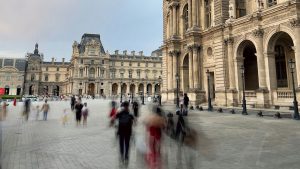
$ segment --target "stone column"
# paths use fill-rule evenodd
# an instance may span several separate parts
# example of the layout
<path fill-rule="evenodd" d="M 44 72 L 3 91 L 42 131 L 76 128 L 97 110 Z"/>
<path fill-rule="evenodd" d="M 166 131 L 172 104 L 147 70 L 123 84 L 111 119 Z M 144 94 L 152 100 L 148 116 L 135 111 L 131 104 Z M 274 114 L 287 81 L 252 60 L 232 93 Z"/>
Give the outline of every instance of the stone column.
<path fill-rule="evenodd" d="M 177 12 L 177 5 L 175 4 L 173 4 L 172 9 L 172 13 L 173 17 L 172 15 L 173 19 L 173 36 L 176 36 L 177 34 L 177 15 L 176 17 L 177 13 L 176 10 Z"/>
<path fill-rule="evenodd" d="M 228 38 L 227 40 L 226 38 L 226 42 L 228 49 L 228 54 L 227 52 L 228 58 L 228 63 L 229 79 L 229 89 L 232 90 L 236 90 L 235 74 L 234 65 L 234 61 L 233 56 L 234 58 L 233 49 L 233 38 Z"/>
<path fill-rule="evenodd" d="M 199 65 L 200 67 L 198 60 L 199 59 L 198 55 L 198 51 L 199 47 L 198 45 L 194 45 L 193 48 L 193 71 L 194 87 L 195 89 L 199 89 Z"/>
<path fill-rule="evenodd" d="M 168 82 L 168 89 L 173 89 L 173 81 L 174 77 L 173 70 L 173 61 L 172 54 L 173 56 L 172 52 L 169 52 L 168 56 L 167 57 L 167 62 L 168 70 L 167 68 Z"/>
<path fill-rule="evenodd" d="M 172 76 L 173 80 L 172 85 L 173 83 L 173 89 L 176 89 L 176 78 L 175 77 L 177 73 L 179 73 L 177 70 L 178 65 L 177 64 L 177 56 L 176 52 L 174 52 L 172 57 L 173 59 L 173 78 Z"/>
<path fill-rule="evenodd" d="M 192 11 L 191 9 L 192 17 L 192 24 L 193 28 L 198 28 L 197 19 L 198 19 L 197 16 L 198 16 L 197 12 L 198 4 L 198 0 L 192 0 Z M 190 14 L 190 10 L 189 8 L 189 12 Z"/>
<path fill-rule="evenodd" d="M 262 89 L 267 89 L 266 80 L 265 63 L 264 55 L 263 50 L 263 39 L 264 31 L 262 29 L 258 29 L 253 32 L 254 35 L 257 39 L 257 44 L 256 48 L 257 54 L 256 52 L 257 60 L 258 73 L 259 81 L 259 88 Z"/>
<path fill-rule="evenodd" d="M 168 38 L 172 37 L 173 33 L 173 24 L 174 26 L 173 19 L 173 13 L 172 8 L 174 7 L 170 6 L 169 5 L 170 16 L 169 14 L 170 18 L 170 25 L 169 29 L 170 37 Z"/>
<path fill-rule="evenodd" d="M 189 88 L 192 89 L 194 88 L 194 81 L 193 77 L 194 79 L 193 60 L 193 46 L 190 46 L 188 47 L 189 51 L 189 56 L 188 54 L 189 58 Z"/>
<path fill-rule="evenodd" d="M 155 92 L 155 87 L 156 83 L 153 83 L 152 86 L 152 96 L 154 96 Z"/>
<path fill-rule="evenodd" d="M 235 19 L 236 17 L 236 2 L 235 1 L 237 0 L 230 0 L 229 3 L 229 18 L 231 19 Z"/>
<path fill-rule="evenodd" d="M 300 19 L 293 19 L 292 21 L 291 19 L 291 24 L 294 29 L 295 39 L 294 45 L 295 47 L 295 61 L 296 67 L 297 85 L 299 89 L 300 87 Z"/>
<path fill-rule="evenodd" d="M 192 26 L 192 0 L 188 0 L 188 15 L 189 23 L 188 24 L 190 29 Z"/>

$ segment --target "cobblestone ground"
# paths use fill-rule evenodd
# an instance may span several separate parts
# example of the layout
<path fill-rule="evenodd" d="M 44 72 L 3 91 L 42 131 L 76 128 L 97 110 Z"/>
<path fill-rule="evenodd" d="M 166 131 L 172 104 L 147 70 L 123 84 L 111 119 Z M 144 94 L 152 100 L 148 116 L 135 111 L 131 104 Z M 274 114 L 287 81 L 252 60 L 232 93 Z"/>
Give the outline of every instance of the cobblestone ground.
<path fill-rule="evenodd" d="M 85 128 L 75 126 L 73 114 L 70 112 L 70 116 L 69 123 L 65 126 L 62 125 L 61 120 L 63 109 L 67 108 L 70 111 L 69 106 L 69 102 L 50 102 L 51 109 L 49 113 L 48 121 L 41 121 L 42 115 L 41 113 L 38 121 L 35 120 L 35 113 L 32 112 L 28 122 L 23 121 L 20 115 L 22 105 L 15 107 L 9 106 L 9 112 L 7 120 L 2 123 L 2 151 L 1 164 L 3 169 L 115 169 L 119 168 L 118 149 L 114 134 L 114 129 L 108 127 L 107 115 L 109 111 L 109 101 L 101 100 L 86 100 L 90 109 L 90 115 L 88 119 L 88 126 Z M 282 120 L 278 120 L 271 118 L 258 118 L 254 116 L 246 116 L 205 112 L 191 111 L 189 117 L 189 124 L 197 129 L 199 138 L 199 145 L 195 152 L 185 147 L 179 150 L 177 144 L 171 140 L 165 137 L 163 145 L 163 169 L 188 168 L 185 164 L 189 156 L 194 152 L 194 161 L 197 169 L 276 169 L 298 169 L 300 164 L 300 122 L 286 119 Z M 134 142 L 131 147 L 130 168 L 142 169 L 146 168 L 144 164 L 141 156 L 136 150 Z M 136 137 L 143 134 L 143 126 L 140 122 L 136 128 Z M 149 112 L 149 106 L 143 106 L 142 111 L 143 116 Z M 177 156 L 179 151 L 184 155 L 181 158 Z M 43 103 L 34 103 L 33 106 L 35 106 Z M 166 107 L 168 110 L 172 107 Z"/>

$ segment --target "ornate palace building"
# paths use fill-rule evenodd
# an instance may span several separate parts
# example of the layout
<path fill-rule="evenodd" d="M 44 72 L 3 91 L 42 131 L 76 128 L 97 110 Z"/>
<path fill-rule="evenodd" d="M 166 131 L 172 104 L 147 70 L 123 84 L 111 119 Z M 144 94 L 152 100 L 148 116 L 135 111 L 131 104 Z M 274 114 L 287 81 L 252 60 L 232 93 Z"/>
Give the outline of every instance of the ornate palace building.
<path fill-rule="evenodd" d="M 164 33 L 163 56 L 163 100 L 172 100 L 176 99 L 177 79 L 180 92 L 180 94 L 187 92 L 193 104 L 198 104 L 206 101 L 208 90 L 210 88 L 216 105 L 237 106 L 241 104 L 243 87 L 242 83 L 241 66 L 244 65 L 245 91 L 247 103 L 257 107 L 264 107 L 292 105 L 293 96 L 292 87 L 292 78 L 289 66 L 289 58 L 296 61 L 295 85 L 300 88 L 300 51 L 300 0 L 163 0 Z M 300 90 L 298 90 L 298 98 L 300 98 Z M 208 84 L 208 75 L 210 80 Z"/>
<path fill-rule="evenodd" d="M 54 58 L 52 58 L 52 62 L 43 62 L 43 55 L 39 53 L 37 44 L 33 53 L 28 54 L 28 64 L 26 73 L 25 94 L 34 95 L 69 95 L 73 94 L 80 95 L 103 96 L 120 96 L 121 92 L 123 96 L 133 95 L 135 96 L 143 94 L 151 96 L 160 92 L 162 69 L 162 55 L 160 50 L 153 51 L 152 56 L 144 56 L 142 51 L 137 54 L 133 51 L 128 54 L 126 50 L 121 53 L 116 50 L 114 54 L 109 54 L 109 52 L 105 51 L 100 39 L 100 35 L 96 34 L 84 34 L 79 44 L 76 40 L 73 44 L 72 49 L 73 47 L 71 61 L 66 63 L 64 58 L 61 62 L 56 62 Z"/>

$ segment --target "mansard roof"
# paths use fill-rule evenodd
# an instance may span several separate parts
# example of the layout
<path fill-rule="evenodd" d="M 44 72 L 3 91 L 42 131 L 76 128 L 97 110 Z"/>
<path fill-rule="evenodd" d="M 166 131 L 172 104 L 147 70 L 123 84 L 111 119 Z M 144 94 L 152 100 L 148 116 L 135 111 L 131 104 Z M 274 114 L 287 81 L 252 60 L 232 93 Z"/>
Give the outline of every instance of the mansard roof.
<path fill-rule="evenodd" d="M 82 36 L 80 44 L 78 45 L 79 51 L 79 53 L 83 53 L 85 52 L 85 48 L 88 43 L 99 43 L 100 45 L 100 51 L 101 53 L 105 53 L 105 51 L 101 41 L 100 36 L 99 34 L 94 34 L 84 33 L 86 34 L 82 34 L 84 35 Z"/>

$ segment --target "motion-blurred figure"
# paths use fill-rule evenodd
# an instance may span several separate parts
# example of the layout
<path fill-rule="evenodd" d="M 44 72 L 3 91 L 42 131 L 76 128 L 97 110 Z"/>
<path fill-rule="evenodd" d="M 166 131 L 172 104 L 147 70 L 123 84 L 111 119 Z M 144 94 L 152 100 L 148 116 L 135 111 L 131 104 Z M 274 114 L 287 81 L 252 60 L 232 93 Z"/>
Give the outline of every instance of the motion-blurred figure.
<path fill-rule="evenodd" d="M 176 111 L 176 115 L 178 115 L 178 119 L 176 127 L 176 139 L 180 142 L 182 143 L 184 139 L 185 133 L 184 134 L 185 127 L 185 123 L 184 116 L 188 115 L 187 114 L 187 113 L 182 103 L 180 106 L 180 109 Z"/>
<path fill-rule="evenodd" d="M 26 121 L 28 121 L 30 110 L 31 104 L 31 100 L 30 99 L 26 99 L 24 103 L 24 116 Z"/>
<path fill-rule="evenodd" d="M 85 101 L 84 106 L 82 110 L 83 122 L 83 126 L 86 127 L 87 125 L 87 118 L 89 113 L 89 109 L 87 108 L 87 104 Z"/>
<path fill-rule="evenodd" d="M 145 122 L 146 124 L 148 135 L 149 140 L 148 141 L 149 151 L 147 155 L 147 162 L 149 166 L 150 169 L 160 169 L 161 167 L 161 151 L 160 153 L 161 148 L 161 144 L 162 130 L 165 126 L 166 125 L 165 120 L 162 115 L 162 111 L 160 107 L 156 107 L 153 114 L 150 115 Z"/>
<path fill-rule="evenodd" d="M 81 102 L 81 98 L 78 98 L 77 104 L 76 102 L 74 109 L 75 107 L 76 117 L 76 125 L 79 126 L 81 121 L 82 111 L 83 106 Z"/>
<path fill-rule="evenodd" d="M 65 126 L 68 121 L 68 113 L 67 109 L 64 109 L 62 120 L 63 125 Z"/>
<path fill-rule="evenodd" d="M 48 105 L 47 100 L 46 98 L 45 102 L 42 107 L 43 113 L 43 120 L 46 121 L 47 121 L 48 112 L 50 108 L 49 103 Z"/>
<path fill-rule="evenodd" d="M 128 166 L 129 160 L 129 156 L 130 140 L 132 133 L 132 126 L 134 122 L 134 117 L 129 112 L 129 102 L 126 101 L 122 103 L 123 109 L 116 115 L 116 119 L 118 119 L 118 134 L 119 138 L 120 154 L 120 158 L 121 162 L 127 166 Z"/>
<path fill-rule="evenodd" d="M 75 104 L 76 103 L 76 99 L 74 95 L 71 97 L 71 104 L 70 102 L 71 106 L 71 109 L 73 112 Z"/>
<path fill-rule="evenodd" d="M 188 98 L 187 93 L 184 93 L 183 104 L 184 102 L 184 108 L 186 111 L 187 114 L 188 112 L 189 100 L 189 96 Z"/>
<path fill-rule="evenodd" d="M 36 120 L 38 120 L 39 119 L 40 107 L 38 104 L 36 107 Z"/>
<path fill-rule="evenodd" d="M 139 116 L 139 105 L 137 101 L 136 100 L 132 102 L 132 107 L 134 114 L 135 118 L 138 118 Z"/>
<path fill-rule="evenodd" d="M 10 104 L 8 104 L 4 101 L 3 100 L 2 107 L 2 120 L 5 120 L 7 116 L 7 106 Z"/>

